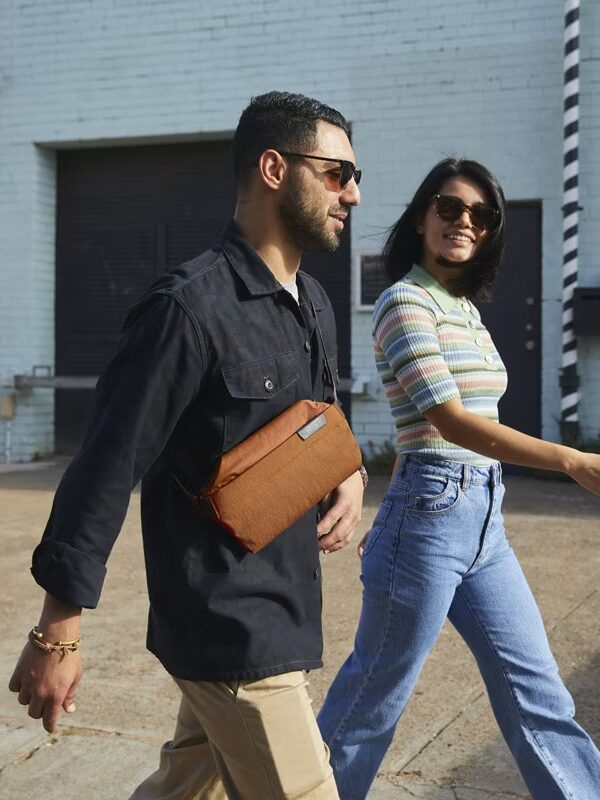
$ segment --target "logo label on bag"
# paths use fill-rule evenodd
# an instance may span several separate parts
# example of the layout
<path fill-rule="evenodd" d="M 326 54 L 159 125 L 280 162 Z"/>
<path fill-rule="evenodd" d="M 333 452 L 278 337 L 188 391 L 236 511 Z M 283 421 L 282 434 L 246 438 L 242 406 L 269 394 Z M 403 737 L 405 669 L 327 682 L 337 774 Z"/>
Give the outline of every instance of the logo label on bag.
<path fill-rule="evenodd" d="M 315 433 L 327 424 L 324 414 L 321 414 L 316 417 L 297 431 L 297 432 L 301 439 L 306 440 Z"/>

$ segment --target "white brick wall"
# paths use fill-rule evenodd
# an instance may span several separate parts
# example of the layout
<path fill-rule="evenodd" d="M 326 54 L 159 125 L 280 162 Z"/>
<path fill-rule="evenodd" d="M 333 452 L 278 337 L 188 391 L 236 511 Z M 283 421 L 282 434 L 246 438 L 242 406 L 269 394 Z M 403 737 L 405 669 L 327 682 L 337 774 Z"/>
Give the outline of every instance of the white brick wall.
<path fill-rule="evenodd" d="M 509 199 L 542 199 L 544 211 L 543 423 L 545 436 L 556 436 L 559 394 L 562 162 L 562 4 L 538 0 L 464 0 L 459 9 L 443 0 L 348 2 L 327 7 L 316 0 L 302 2 L 177 0 L 43 0 L 4 4 L 0 78 L 0 381 L 53 360 L 54 210 L 54 148 L 216 134 L 233 130 L 250 96 L 272 88 L 305 92 L 336 106 L 353 122 L 354 144 L 360 166 L 364 168 L 363 205 L 353 216 L 353 249 L 373 251 L 380 245 L 384 230 L 398 215 L 428 168 L 447 153 L 465 154 L 488 163 L 502 181 Z M 599 79 L 600 5 L 586 2 L 582 6 L 582 197 L 581 270 L 587 284 L 600 284 L 600 199 L 596 198 L 600 175 L 600 120 Z M 51 394 L 38 391 L 20 400 L 14 427 L 15 456 L 25 459 L 48 450 L 53 442 Z M 590 340 L 582 346 L 583 414 L 587 431 L 600 428 L 599 342 Z M 391 432 L 390 414 L 384 402 L 355 401 L 354 419 L 362 441 L 383 442 Z M 353 332 L 353 373 L 373 373 L 369 315 L 356 311 Z"/>

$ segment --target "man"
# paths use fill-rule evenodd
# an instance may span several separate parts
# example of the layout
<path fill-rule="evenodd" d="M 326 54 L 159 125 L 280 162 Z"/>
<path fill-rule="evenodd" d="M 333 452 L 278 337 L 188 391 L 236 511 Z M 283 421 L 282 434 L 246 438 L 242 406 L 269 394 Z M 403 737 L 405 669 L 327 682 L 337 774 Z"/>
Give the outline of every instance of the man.
<path fill-rule="evenodd" d="M 319 283 L 298 270 L 303 249 L 335 251 L 351 207 L 359 204 L 358 179 L 345 120 L 337 111 L 302 95 L 274 92 L 255 98 L 241 116 L 234 140 L 234 164 L 238 186 L 235 216 L 220 245 L 162 277 L 129 312 L 118 351 L 99 381 L 91 417 L 80 454 L 73 460 L 58 488 L 45 534 L 33 557 L 33 577 L 47 592 L 40 621 L 23 651 L 9 686 L 52 733 L 63 710 L 71 712 L 82 671 L 78 648 L 80 608 L 96 607 L 105 573 L 105 563 L 122 524 L 132 489 L 142 476 L 142 525 L 150 600 L 148 646 L 175 679 L 183 694 L 174 739 L 162 749 L 160 768 L 135 791 L 134 800 L 197 798 L 338 798 L 337 791 L 307 695 L 303 671 L 322 666 L 320 553 L 338 550 L 350 541 L 360 516 L 363 486 L 359 472 L 337 488 L 318 525 L 314 508 L 257 554 L 247 554 L 219 526 L 200 516 L 184 494 L 204 484 L 219 457 L 300 398 L 333 399 L 333 390 L 313 315 L 317 315 L 330 361 L 335 362 L 335 326 L 330 303 Z M 56 643 L 72 642 L 68 653 Z"/>

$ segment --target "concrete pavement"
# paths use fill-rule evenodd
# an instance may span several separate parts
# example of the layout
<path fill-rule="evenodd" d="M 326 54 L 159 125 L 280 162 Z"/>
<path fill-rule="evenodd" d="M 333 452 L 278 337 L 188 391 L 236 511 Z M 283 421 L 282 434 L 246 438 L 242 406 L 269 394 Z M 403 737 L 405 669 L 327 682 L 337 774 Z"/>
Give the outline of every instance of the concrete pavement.
<path fill-rule="evenodd" d="M 61 470 L 61 465 L 0 472 L 0 513 L 2 540 L 0 642 L 0 800 L 29 800 L 43 795 L 46 800 L 124 800 L 136 784 L 156 767 L 159 744 L 171 735 L 177 704 L 177 692 L 158 662 L 144 649 L 147 604 L 139 528 L 139 495 L 134 493 L 126 523 L 112 555 L 102 601 L 97 611 L 84 613 L 83 628 L 86 673 L 77 699 L 78 712 L 66 718 L 56 736 L 47 736 L 36 721 L 30 720 L 5 687 L 27 632 L 37 620 L 42 594 L 28 574 L 31 552 L 41 534 Z M 495 725 L 474 660 L 453 629 L 447 624 L 428 661 L 370 796 L 374 800 L 515 800 L 529 797 Z M 576 701 L 579 722 L 600 742 L 600 501 L 571 483 L 527 477 L 509 477 L 505 515 L 510 537 L 538 599 L 562 673 Z M 349 650 L 360 609 L 360 585 L 354 548 L 323 557 L 326 667 L 309 675 L 316 708 Z M 385 487 L 385 479 L 375 478 L 369 486 L 362 528 L 367 529 Z"/>

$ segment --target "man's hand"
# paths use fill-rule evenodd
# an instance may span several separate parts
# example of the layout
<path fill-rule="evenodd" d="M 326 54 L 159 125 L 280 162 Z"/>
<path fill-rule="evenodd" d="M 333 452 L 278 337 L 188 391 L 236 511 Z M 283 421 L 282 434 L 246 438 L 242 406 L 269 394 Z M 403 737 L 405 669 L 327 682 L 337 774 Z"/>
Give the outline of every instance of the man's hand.
<path fill-rule="evenodd" d="M 351 541 L 361 517 L 363 493 L 364 492 L 361 474 L 357 471 L 336 488 L 328 499 L 328 509 L 321 518 L 317 527 L 320 543 L 320 549 L 326 553 L 333 552 L 341 549 Z"/>
<path fill-rule="evenodd" d="M 14 692 L 18 692 L 18 702 L 29 707 L 28 714 L 35 719 L 43 718 L 43 726 L 48 733 L 55 733 L 62 710 L 71 713 L 75 711 L 75 696 L 83 671 L 79 651 L 69 652 L 64 655 L 57 652 L 49 654 L 37 649 L 29 641 L 24 647 L 9 683 L 9 689 Z"/>
<path fill-rule="evenodd" d="M 65 653 L 57 652 L 48 653 L 39 649 L 28 641 L 21 654 L 9 683 L 9 690 L 18 693 L 18 702 L 28 707 L 29 716 L 35 719 L 43 718 L 43 727 L 50 733 L 55 733 L 62 710 L 70 713 L 75 711 L 75 696 L 83 671 L 79 650 Z M 67 604 L 46 593 L 44 604 L 37 628 L 44 633 L 44 641 L 52 643 L 60 641 L 68 642 L 80 638 L 80 619 L 81 609 Z"/>

